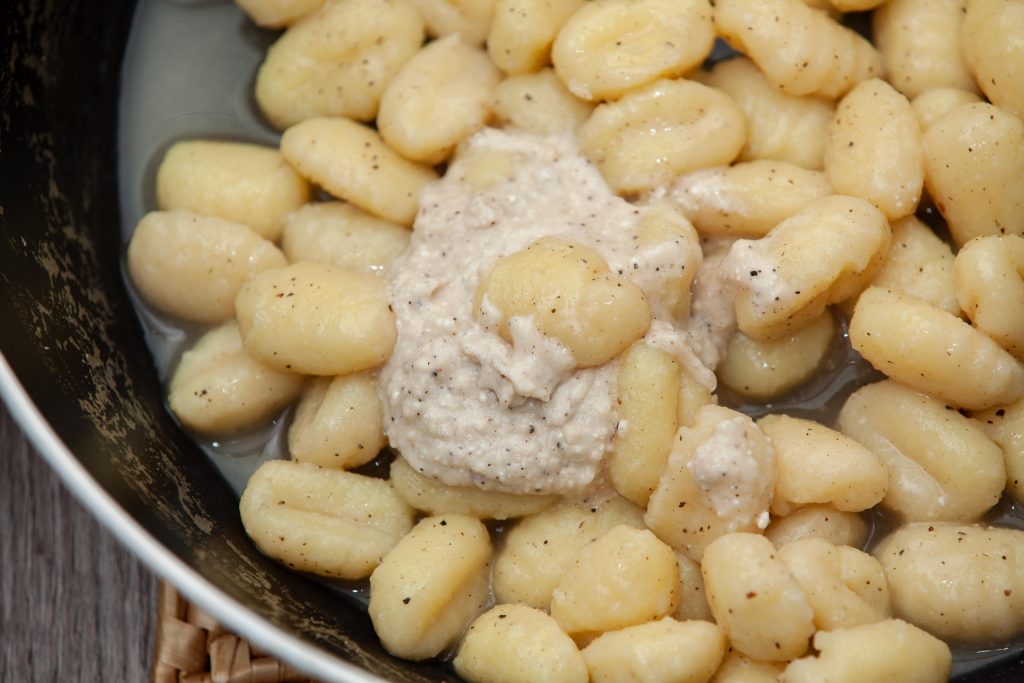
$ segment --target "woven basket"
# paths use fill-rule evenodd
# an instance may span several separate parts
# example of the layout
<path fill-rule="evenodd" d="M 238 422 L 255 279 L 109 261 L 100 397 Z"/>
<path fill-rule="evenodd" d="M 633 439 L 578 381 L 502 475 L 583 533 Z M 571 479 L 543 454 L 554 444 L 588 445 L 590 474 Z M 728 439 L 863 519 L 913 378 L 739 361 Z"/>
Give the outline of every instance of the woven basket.
<path fill-rule="evenodd" d="M 268 683 L 291 682 L 314 683 L 310 678 L 253 647 L 247 641 L 228 632 L 210 616 L 181 597 L 173 587 L 161 581 L 158 599 L 158 616 L 152 682 L 157 683 Z"/>

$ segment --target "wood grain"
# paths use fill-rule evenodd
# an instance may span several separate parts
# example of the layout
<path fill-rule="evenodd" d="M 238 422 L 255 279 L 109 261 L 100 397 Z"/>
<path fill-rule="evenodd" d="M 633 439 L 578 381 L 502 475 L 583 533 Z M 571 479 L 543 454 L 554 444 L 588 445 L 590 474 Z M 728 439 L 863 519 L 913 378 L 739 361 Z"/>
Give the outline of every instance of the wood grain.
<path fill-rule="evenodd" d="M 26 441 L 4 407 L 0 403 L 0 681 L 113 681 L 142 682 L 149 679 L 156 596 L 156 579 L 91 518 L 88 512 L 71 497 L 51 470 Z"/>

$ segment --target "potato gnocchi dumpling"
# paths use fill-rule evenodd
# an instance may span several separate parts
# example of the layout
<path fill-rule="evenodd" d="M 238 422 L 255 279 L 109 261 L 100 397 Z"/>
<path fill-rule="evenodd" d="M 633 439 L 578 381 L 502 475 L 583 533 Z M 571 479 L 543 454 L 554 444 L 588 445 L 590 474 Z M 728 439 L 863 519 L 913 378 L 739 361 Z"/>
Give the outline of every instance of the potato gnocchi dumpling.
<path fill-rule="evenodd" d="M 493 116 L 504 125 L 539 134 L 571 133 L 577 131 L 589 117 L 594 106 L 574 96 L 552 69 L 547 68 L 533 73 L 510 76 L 499 83 L 495 89 L 495 101 L 492 107 Z"/>
<path fill-rule="evenodd" d="M 823 314 L 828 305 L 850 298 L 868 282 L 880 266 L 891 243 L 891 229 L 883 214 L 862 198 L 832 195 L 812 202 L 774 227 L 766 236 L 758 240 L 738 240 L 731 247 L 722 266 L 739 289 L 733 301 L 739 329 L 749 336 L 760 339 L 775 339 L 791 333 Z"/>
<path fill-rule="evenodd" d="M 643 510 L 619 496 L 611 496 L 604 499 L 588 499 L 581 501 L 564 502 L 537 514 L 528 516 L 516 523 L 507 533 L 502 546 L 498 551 L 493 572 L 493 588 L 497 601 L 503 603 L 520 603 L 544 610 L 549 610 L 553 592 L 578 553 L 585 546 L 615 527 L 625 525 L 638 529 L 643 529 Z"/>
<path fill-rule="evenodd" d="M 889 486 L 882 502 L 884 506 L 911 521 L 929 520 L 974 521 L 997 503 L 1005 485 L 1005 473 L 1001 449 L 986 436 L 979 425 L 962 415 L 951 406 L 891 380 L 886 380 L 860 388 L 847 399 L 838 417 L 838 429 L 872 451 L 882 461 L 889 472 Z"/>
<path fill-rule="evenodd" d="M 382 96 L 376 122 L 379 133 L 388 145 L 408 159 L 428 164 L 436 164 L 447 158 L 456 144 L 482 128 L 489 113 L 494 90 L 500 79 L 499 71 L 490 61 L 485 52 L 462 41 L 460 35 L 456 34 L 431 42 L 407 61 L 392 78 Z"/>
<path fill-rule="evenodd" d="M 780 683 L 817 683 L 824 680 L 837 683 L 884 683 L 890 681 L 904 681 L 908 683 L 941 683 L 948 680 L 951 668 L 951 654 L 949 646 L 921 629 L 898 619 L 889 620 L 845 629 L 817 632 L 814 637 L 814 647 L 820 654 L 791 662 L 780 677 Z"/>
<path fill-rule="evenodd" d="M 954 269 L 956 294 L 961 308 L 976 327 L 1020 360 L 1024 361 L 1024 297 L 1024 236 L 1018 235 L 981 236 L 965 244 L 957 254 Z"/>
<path fill-rule="evenodd" d="M 715 22 L 718 33 L 735 48 L 749 57 L 760 67 L 771 84 L 783 92 L 796 95 L 818 95 L 830 98 L 839 98 L 863 80 L 882 75 L 883 69 L 880 55 L 867 40 L 852 30 L 841 25 L 827 14 L 811 8 L 801 0 L 717 0 L 715 7 Z"/>
<path fill-rule="evenodd" d="M 851 346 L 877 369 L 896 380 L 960 407 L 979 410 L 1010 402 L 1024 394 L 1024 366 L 988 336 L 969 325 L 958 317 L 918 299 L 872 285 L 860 295 L 850 322 L 849 335 Z"/>
<path fill-rule="evenodd" d="M 491 25 L 486 42 L 489 56 L 494 63 L 508 75 L 517 75 L 534 71 L 550 63 L 550 48 L 560 28 L 574 12 L 585 4 L 585 0 L 497 0 Z"/>
<path fill-rule="evenodd" d="M 596 164 L 611 187 L 622 193 L 640 192 L 664 185 L 678 175 L 707 166 L 727 164 L 737 157 L 747 139 L 743 113 L 729 97 L 720 91 L 693 81 L 662 79 L 628 93 L 617 101 L 599 105 L 579 132 L 580 144 L 585 154 Z"/>
<path fill-rule="evenodd" d="M 841 511 L 827 505 L 818 504 L 801 507 L 783 516 L 775 516 L 765 531 L 765 536 L 777 547 L 796 540 L 809 537 L 820 537 L 836 545 L 847 545 L 853 547 L 862 547 L 868 536 L 869 529 L 867 521 L 858 513 Z"/>
<path fill-rule="evenodd" d="M 800 656 L 807 650 L 810 638 L 814 632 L 814 611 L 800 583 L 785 565 L 771 542 L 757 534 L 738 532 L 719 537 L 707 546 L 702 562 L 702 569 L 708 601 L 716 622 L 725 632 L 734 648 L 748 657 L 768 661 L 787 661 Z"/>
<path fill-rule="evenodd" d="M 892 223 L 892 243 L 884 261 L 869 284 L 919 299 L 959 317 L 960 309 L 955 289 L 954 268 L 955 258 L 951 248 L 925 224 L 915 216 L 909 216 Z M 856 296 L 844 301 L 840 306 L 847 318 L 851 316 L 857 300 Z"/>
<path fill-rule="evenodd" d="M 481 519 L 503 520 L 537 514 L 558 502 L 559 496 L 518 494 L 484 490 L 473 487 L 450 486 L 416 471 L 401 456 L 392 462 L 390 468 L 390 480 L 397 493 L 412 507 L 431 515 L 458 513 Z"/>
<path fill-rule="evenodd" d="M 407 0 L 326 0 L 320 8 L 289 28 L 270 48 L 256 78 L 255 96 L 260 109 L 275 128 L 284 129 L 307 119 L 326 116 L 350 117 L 359 120 L 370 120 L 376 115 L 380 98 L 389 81 L 399 68 L 419 50 L 424 38 L 423 21 L 415 7 Z"/>
<path fill-rule="evenodd" d="M 653 683 L 703 683 L 709 680 L 722 660 L 726 643 L 725 636 L 717 626 L 707 621 L 677 621 L 669 616 L 659 620 L 603 634 L 590 643 L 582 652 L 593 683 L 610 683 L 629 680 L 638 680 Z"/>
<path fill-rule="evenodd" d="M 742 395 L 757 399 L 768 399 L 782 395 L 798 386 L 813 375 L 827 355 L 836 333 L 834 321 L 830 313 L 826 312 L 812 322 L 784 337 L 771 340 L 754 339 L 738 331 L 729 339 L 725 357 L 716 372 L 722 385 Z"/>
<path fill-rule="evenodd" d="M 265 363 L 277 369 L 315 375 L 344 375 L 374 368 L 389 357 L 396 335 L 395 322 L 383 283 L 376 275 L 342 270 L 323 264 L 301 262 L 280 268 L 268 270 L 248 280 L 236 298 L 235 308 L 245 349 Z"/>
<path fill-rule="evenodd" d="M 291 372 L 278 370 L 256 359 L 244 349 L 237 322 L 230 321 L 208 331 L 183 353 L 170 381 L 168 404 L 171 411 L 183 425 L 204 435 L 226 436 L 265 424 L 300 395 L 304 380 L 303 376 Z"/>
<path fill-rule="evenodd" d="M 943 116 L 958 106 L 964 104 L 978 103 L 982 100 L 977 93 L 954 87 L 938 87 L 924 92 L 913 99 L 911 103 L 917 117 L 922 132 L 926 130 Z"/>
<path fill-rule="evenodd" d="M 369 613 L 375 629 L 385 648 L 396 655 L 407 659 L 420 660 L 436 656 L 454 643 L 469 623 L 486 609 L 490 598 L 489 585 L 491 546 L 486 528 L 478 519 L 458 514 L 447 514 L 423 519 L 391 549 L 370 576 Z"/>
<path fill-rule="evenodd" d="M 1024 234 L 1024 156 L 1018 153 L 1024 143 L 1024 122 L 1009 112 L 987 103 L 982 102 L 957 106 L 933 123 L 923 134 L 926 189 L 947 222 L 950 234 L 957 245 L 962 245 L 974 237 L 999 234 Z"/>
<path fill-rule="evenodd" d="M 309 203 L 290 214 L 285 223 L 281 247 L 290 262 L 309 261 L 324 263 L 348 270 L 384 273 L 392 261 L 407 248 L 411 232 L 403 226 L 375 217 L 352 205 L 342 202 Z"/>
<path fill-rule="evenodd" d="M 383 428 L 382 408 L 376 379 L 372 374 L 362 373 L 333 378 L 323 377 L 313 379 L 307 383 L 288 431 L 288 449 L 292 459 L 298 462 L 306 462 L 329 468 L 348 469 L 360 466 L 373 459 L 386 444 Z"/>
<path fill-rule="evenodd" d="M 728 166 L 707 168 L 682 175 L 672 183 L 667 194 L 670 201 L 677 206 L 703 235 L 749 237 L 762 237 L 777 225 L 814 201 L 832 195 L 832 190 L 823 173 L 805 169 L 783 161 L 757 160 Z"/>
<path fill-rule="evenodd" d="M 267 270 L 286 266 L 287 260 L 279 249 L 244 225 L 213 216 L 206 216 L 183 210 L 149 212 L 136 225 L 127 252 L 127 268 L 133 284 L 146 303 L 162 313 L 184 320 L 208 324 L 228 321 L 234 315 L 234 300 L 249 276 Z"/>
<path fill-rule="evenodd" d="M 695 78 L 728 94 L 744 112 L 747 124 L 747 142 L 738 159 L 745 161 L 761 159 L 781 161 L 811 170 L 819 170 L 823 168 L 827 130 L 833 115 L 834 103 L 824 97 L 795 95 L 782 92 L 770 83 L 755 63 L 746 57 L 738 56 L 715 64 L 708 74 L 699 74 Z"/>
<path fill-rule="evenodd" d="M 526 249 L 502 258 L 481 278 L 477 288 L 474 305 L 478 318 L 488 323 L 493 319 L 500 335 L 508 341 L 512 341 L 511 321 L 517 318 L 529 317 L 541 332 L 561 342 L 571 353 L 577 364 L 582 367 L 601 365 L 616 356 L 645 334 L 651 323 L 650 309 L 642 290 L 630 280 L 609 270 L 602 256 L 590 248 L 553 239 L 537 241 Z"/>
<path fill-rule="evenodd" d="M 394 492 L 386 481 L 347 472 L 287 461 L 269 461 L 261 466 L 250 478 L 240 502 L 241 519 L 247 533 L 264 553 L 295 569 L 333 578 L 356 579 L 369 576 L 398 543 L 406 540 L 413 525 L 413 511 Z"/>
<path fill-rule="evenodd" d="M 730 409 L 714 405 L 707 405 L 699 409 L 695 426 L 680 429 L 656 489 L 652 495 L 644 517 L 645 524 L 668 544 L 698 562 L 706 546 L 716 538 L 731 531 L 752 531 L 766 527 L 776 474 L 774 449 L 769 438 L 746 416 Z"/>
<path fill-rule="evenodd" d="M 914 212 L 920 199 L 924 182 L 924 169 L 920 127 L 909 101 L 886 82 L 876 78 L 860 83 L 839 102 L 829 128 L 824 154 L 824 169 L 827 180 L 836 193 L 860 197 L 872 202 L 891 222 Z"/>
<path fill-rule="evenodd" d="M 308 183 L 287 164 L 277 149 L 250 144 L 204 140 L 186 140 L 174 144 L 166 153 L 158 169 L 156 180 L 157 202 L 162 211 L 184 210 L 221 218 L 250 227 L 258 234 L 273 242 L 279 240 L 287 215 L 309 201 L 311 191 Z"/>
<path fill-rule="evenodd" d="M 607 456 L 608 475 L 617 491 L 635 504 L 645 506 L 655 488 L 673 445 L 678 425 L 678 410 L 681 376 L 678 360 L 666 352 L 637 342 L 622 354 L 618 374 L 618 399 L 620 427 L 614 438 L 611 452 Z"/>
<path fill-rule="evenodd" d="M 593 101 L 616 99 L 628 91 L 664 77 L 680 76 L 698 66 L 710 54 L 715 37 L 710 0 L 594 0 L 577 10 L 560 29 L 552 47 L 552 59 L 555 71 L 573 94 L 583 99 Z"/>
<path fill-rule="evenodd" d="M 777 474 L 771 511 L 786 514 L 794 507 L 810 504 L 828 504 L 842 511 L 862 511 L 874 506 L 884 498 L 889 482 L 888 471 L 878 456 L 852 439 L 839 432 L 813 421 L 775 414 L 760 418 L 756 424 L 771 440 L 775 448 Z"/>
<path fill-rule="evenodd" d="M 941 87 L 951 87 L 969 91 L 977 91 L 977 86 L 963 57 L 962 30 L 967 2 L 963 0 L 887 0 L 872 16 L 872 25 L 875 43 L 881 54 L 887 78 L 892 86 L 909 98 L 915 98 L 924 93 Z"/>
<path fill-rule="evenodd" d="M 677 561 L 671 549 L 648 530 L 620 524 L 582 548 L 562 576 L 552 595 L 551 615 L 568 635 L 584 639 L 594 635 L 652 621 L 673 613 L 680 599 L 680 581 Z"/>
<path fill-rule="evenodd" d="M 884 572 L 878 560 L 860 550 L 844 545 L 834 545 L 824 539 L 811 537 L 791 542 L 778 548 L 778 555 L 802 587 L 814 611 L 814 621 L 818 629 L 828 631 L 882 621 L 891 615 L 890 596 Z"/>
<path fill-rule="evenodd" d="M 900 528 L 873 550 L 883 566 L 890 589 L 896 615 L 940 637 L 960 641 L 986 643 L 1011 637 L 1024 628 L 1024 532 L 1017 529 L 938 523 L 918 523 Z"/>
<path fill-rule="evenodd" d="M 498 604 L 474 620 L 466 631 L 453 662 L 454 670 L 469 683 L 532 683 L 539 680 L 554 683 L 588 683 L 587 663 L 574 642 L 546 612 L 520 604 Z"/>
<path fill-rule="evenodd" d="M 457 33 L 468 45 L 477 46 L 483 44 L 489 31 L 496 4 L 496 0 L 412 0 L 412 4 L 416 7 L 424 21 L 428 35 L 438 38 Z"/>
<path fill-rule="evenodd" d="M 302 175 L 336 197 L 347 201 L 381 218 L 404 225 L 411 225 L 417 211 L 419 195 L 425 185 L 437 178 L 436 173 L 428 167 L 407 160 L 389 147 L 375 130 L 347 118 L 317 118 L 304 121 L 286 130 L 281 139 L 281 151 L 287 161 Z"/>
<path fill-rule="evenodd" d="M 996 0 L 969 0 L 966 4 L 962 27 L 963 58 L 978 84 L 990 102 L 1006 110 L 1020 118 L 1024 116 L 1024 48 L 1018 38 L 1024 30 L 1024 8 L 1019 3 Z"/>
<path fill-rule="evenodd" d="M 1007 478 L 1007 491 L 1019 501 L 1024 501 L 1024 397 L 1009 405 L 974 413 L 973 417 L 989 437 L 1002 448 L 1005 462 Z"/>

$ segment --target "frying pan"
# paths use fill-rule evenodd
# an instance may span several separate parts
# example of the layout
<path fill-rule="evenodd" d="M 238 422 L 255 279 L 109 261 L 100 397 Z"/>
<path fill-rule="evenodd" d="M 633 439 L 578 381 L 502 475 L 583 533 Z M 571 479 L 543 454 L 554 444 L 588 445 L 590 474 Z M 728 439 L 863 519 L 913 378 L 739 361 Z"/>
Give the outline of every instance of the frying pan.
<path fill-rule="evenodd" d="M 365 611 L 350 597 L 284 569 L 255 551 L 238 520 L 236 496 L 205 456 L 168 416 L 158 375 L 122 278 L 123 233 L 117 179 L 119 161 L 118 100 L 124 58 L 135 2 L 87 2 L 80 0 L 28 0 L 0 3 L 3 64 L 0 68 L 0 261 L 0 394 L 34 445 L 76 497 L 131 551 L 189 598 L 239 634 L 324 681 L 457 681 L 445 664 L 403 662 L 388 655 L 377 641 Z M 1024 658 L 1014 654 L 997 665 L 957 678 L 965 683 L 1024 681 Z"/>

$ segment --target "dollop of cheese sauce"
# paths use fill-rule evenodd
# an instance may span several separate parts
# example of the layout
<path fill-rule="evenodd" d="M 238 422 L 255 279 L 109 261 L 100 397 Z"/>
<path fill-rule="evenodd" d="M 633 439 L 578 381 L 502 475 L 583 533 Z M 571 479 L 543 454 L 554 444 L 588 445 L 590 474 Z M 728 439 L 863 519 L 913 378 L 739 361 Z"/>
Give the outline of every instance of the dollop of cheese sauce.
<path fill-rule="evenodd" d="M 524 493 L 580 493 L 594 482 L 619 426 L 616 411 L 617 361 L 579 369 L 568 348 L 539 332 L 530 315 L 510 321 L 511 344 L 497 333 L 498 314 L 474 315 L 474 294 L 481 277 L 500 258 L 522 250 L 540 238 L 551 237 L 586 246 L 599 252 L 613 272 L 624 274 L 645 291 L 654 319 L 644 341 L 671 353 L 701 381 L 714 388 L 713 365 L 734 325 L 729 301 L 700 301 L 698 308 L 716 316 L 728 309 L 726 323 L 675 319 L 658 297 L 669 279 L 699 268 L 703 257 L 697 240 L 669 240 L 647 245 L 637 237 L 644 210 L 613 194 L 594 166 L 583 157 L 570 137 L 539 137 L 488 128 L 466 142 L 443 178 L 423 191 L 409 249 L 389 270 L 390 297 L 398 325 L 398 343 L 380 375 L 388 440 L 416 470 L 449 484 Z"/>

